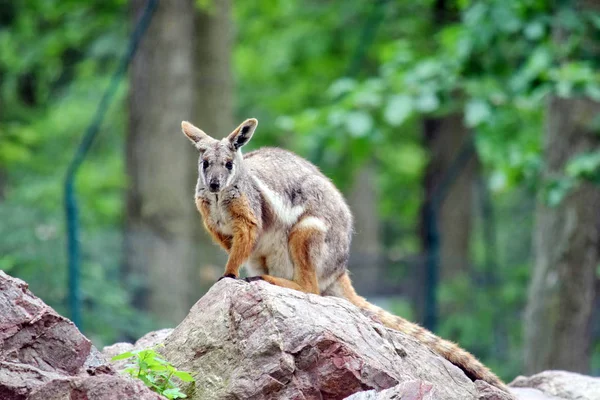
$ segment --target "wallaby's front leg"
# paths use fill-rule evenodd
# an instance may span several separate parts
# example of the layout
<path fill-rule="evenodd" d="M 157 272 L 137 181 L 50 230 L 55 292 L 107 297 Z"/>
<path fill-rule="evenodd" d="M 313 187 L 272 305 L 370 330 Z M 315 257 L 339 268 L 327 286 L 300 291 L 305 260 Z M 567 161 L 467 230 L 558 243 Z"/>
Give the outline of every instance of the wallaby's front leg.
<path fill-rule="evenodd" d="M 255 245 L 258 231 L 258 222 L 250 207 L 245 197 L 242 196 L 232 200 L 228 209 L 231 215 L 233 222 L 233 237 L 228 259 L 223 277 L 237 278 L 239 275 L 239 270 L 242 265 L 250 256 Z"/>

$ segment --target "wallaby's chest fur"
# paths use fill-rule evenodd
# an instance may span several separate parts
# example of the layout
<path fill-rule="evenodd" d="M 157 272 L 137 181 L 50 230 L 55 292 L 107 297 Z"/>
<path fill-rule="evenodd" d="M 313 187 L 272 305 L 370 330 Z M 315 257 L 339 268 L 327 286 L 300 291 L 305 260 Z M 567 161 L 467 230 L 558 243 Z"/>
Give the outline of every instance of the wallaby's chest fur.
<path fill-rule="evenodd" d="M 231 237 L 233 233 L 231 216 L 228 211 L 227 202 L 223 202 L 223 195 L 220 199 L 218 194 L 206 194 L 204 198 L 208 205 L 209 211 L 206 217 L 218 232 Z"/>

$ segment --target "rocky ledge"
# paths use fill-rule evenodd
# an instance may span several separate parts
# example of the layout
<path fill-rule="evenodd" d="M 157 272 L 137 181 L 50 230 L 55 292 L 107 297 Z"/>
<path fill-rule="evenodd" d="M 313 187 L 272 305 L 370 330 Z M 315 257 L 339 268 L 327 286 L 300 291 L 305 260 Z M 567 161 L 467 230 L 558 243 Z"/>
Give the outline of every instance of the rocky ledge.
<path fill-rule="evenodd" d="M 409 399 L 504 400 L 517 398 L 530 400 L 569 399 L 600 400 L 600 379 L 561 371 L 549 371 L 530 377 L 519 377 L 511 383 L 511 394 L 505 393 L 481 381 L 472 382 L 457 368 L 408 336 L 386 328 L 344 300 L 310 295 L 273 286 L 261 281 L 249 283 L 227 279 L 215 284 L 207 294 L 194 305 L 186 319 L 177 328 L 149 333 L 134 344 L 120 343 L 106 347 L 100 354 L 69 320 L 59 315 L 27 289 L 27 283 L 0 272 L 0 400 L 115 399 L 162 399 L 142 384 L 118 373 L 125 366 L 122 361 L 111 364 L 106 360 L 124 351 L 146 348 L 161 344 L 160 351 L 178 369 L 191 372 L 196 380 L 194 385 L 182 386 L 191 400 L 230 399 Z"/>

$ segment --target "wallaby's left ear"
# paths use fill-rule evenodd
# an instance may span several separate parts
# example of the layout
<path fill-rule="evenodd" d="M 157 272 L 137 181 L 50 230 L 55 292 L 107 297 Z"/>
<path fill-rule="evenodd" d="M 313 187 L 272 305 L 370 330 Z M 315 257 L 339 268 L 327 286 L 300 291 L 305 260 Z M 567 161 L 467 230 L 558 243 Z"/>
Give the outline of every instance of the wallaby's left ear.
<path fill-rule="evenodd" d="M 236 150 L 240 148 L 249 142 L 258 124 L 258 120 L 254 118 L 250 118 L 245 121 L 234 130 L 227 138 Z"/>

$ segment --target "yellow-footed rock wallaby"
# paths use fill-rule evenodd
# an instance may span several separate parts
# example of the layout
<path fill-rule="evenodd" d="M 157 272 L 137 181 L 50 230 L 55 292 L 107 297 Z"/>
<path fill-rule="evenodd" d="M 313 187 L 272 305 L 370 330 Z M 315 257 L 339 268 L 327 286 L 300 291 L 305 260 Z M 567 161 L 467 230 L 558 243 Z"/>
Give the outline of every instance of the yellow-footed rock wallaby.
<path fill-rule="evenodd" d="M 460 368 L 473 380 L 480 379 L 507 391 L 502 381 L 472 355 L 451 342 L 438 337 L 429 331 L 400 317 L 392 315 L 357 295 L 352 285 L 347 269 L 352 230 L 352 215 L 342 195 L 328 178 L 314 165 L 293 153 L 278 148 L 264 148 L 242 155 L 241 148 L 250 141 L 258 123 L 257 119 L 248 119 L 222 140 L 215 139 L 188 122 L 182 122 L 182 130 L 199 151 L 198 178 L 195 194 L 196 205 L 203 218 L 205 226 L 216 242 L 226 250 L 229 256 L 223 277 L 238 278 L 240 266 L 245 265 L 249 276 L 248 281 L 261 279 L 275 285 L 310 293 L 344 298 L 360 308 L 374 312 L 385 326 L 410 335 Z"/>

